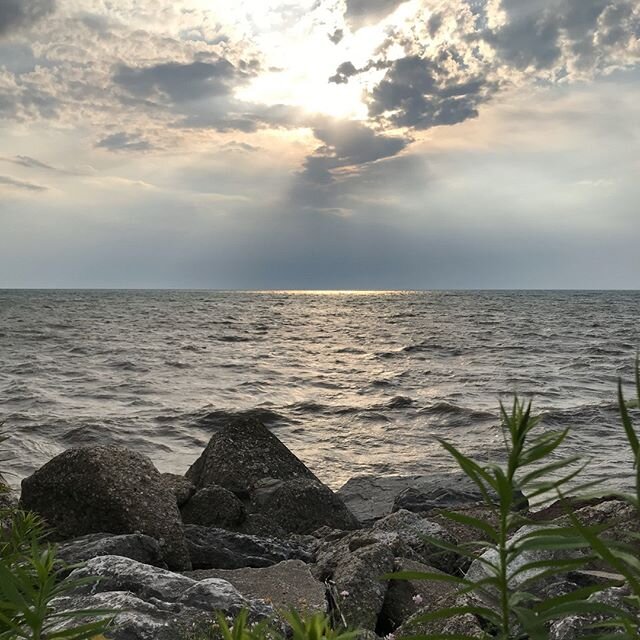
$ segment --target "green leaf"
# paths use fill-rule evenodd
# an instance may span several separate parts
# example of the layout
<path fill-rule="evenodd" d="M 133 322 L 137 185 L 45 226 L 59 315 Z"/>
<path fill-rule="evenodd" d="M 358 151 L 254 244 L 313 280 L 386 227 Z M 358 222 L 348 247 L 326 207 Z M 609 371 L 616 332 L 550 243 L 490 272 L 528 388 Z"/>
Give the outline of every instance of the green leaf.
<path fill-rule="evenodd" d="M 640 444 L 630 419 L 624 398 L 622 388 L 622 383 L 619 379 L 618 384 L 618 397 L 619 409 L 623 426 L 627 436 L 627 439 L 632 449 L 634 455 L 634 459 L 638 459 L 638 454 L 640 450 Z"/>

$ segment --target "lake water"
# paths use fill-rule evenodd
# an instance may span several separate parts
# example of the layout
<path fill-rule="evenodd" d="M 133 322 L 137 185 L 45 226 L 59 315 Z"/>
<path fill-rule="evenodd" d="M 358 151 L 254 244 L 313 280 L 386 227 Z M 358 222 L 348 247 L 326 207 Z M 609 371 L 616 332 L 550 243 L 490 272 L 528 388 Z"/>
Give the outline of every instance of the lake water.
<path fill-rule="evenodd" d="M 434 437 L 444 437 L 480 459 L 500 458 L 502 442 L 497 415 L 500 398 L 510 403 L 514 394 L 533 399 L 535 411 L 544 415 L 542 428 L 573 427 L 565 450 L 591 458 L 588 478 L 606 478 L 608 484 L 628 485 L 632 467 L 616 408 L 616 383 L 622 375 L 631 399 L 634 356 L 640 344 L 640 292 L 355 292 L 331 293 L 163 291 L 26 291 L 0 290 L 0 415 L 12 437 L 4 446 L 10 459 L 1 466 L 14 484 L 67 447 L 109 443 L 123 444 L 148 455 L 162 471 L 184 472 L 228 413 L 258 408 L 274 432 L 326 482 L 335 489 L 356 474 L 405 475 L 455 468 Z"/>

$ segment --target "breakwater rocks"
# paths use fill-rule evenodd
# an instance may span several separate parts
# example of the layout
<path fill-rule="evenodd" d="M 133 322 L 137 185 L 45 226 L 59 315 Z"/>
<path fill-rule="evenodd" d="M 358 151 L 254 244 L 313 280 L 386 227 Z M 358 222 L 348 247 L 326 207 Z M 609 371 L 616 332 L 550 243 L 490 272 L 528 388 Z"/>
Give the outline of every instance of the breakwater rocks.
<path fill-rule="evenodd" d="M 84 562 L 72 575 L 99 577 L 98 583 L 80 587 L 54 603 L 55 608 L 120 609 L 107 636 L 113 640 L 178 640 L 186 637 L 195 624 L 206 623 L 218 611 L 231 616 L 245 608 L 256 621 L 290 608 L 330 614 L 334 620 L 376 635 L 434 633 L 486 637 L 482 621 L 469 614 L 426 624 L 418 622 L 420 615 L 445 607 L 465 605 L 464 598 L 448 582 L 388 581 L 380 578 L 393 571 L 434 572 L 481 577 L 485 565 L 433 544 L 434 540 L 453 545 L 481 538 L 482 532 L 448 520 L 439 513 L 444 508 L 478 516 L 487 513 L 477 489 L 459 474 L 437 474 L 405 478 L 355 478 L 336 493 L 326 486 L 253 415 L 231 419 L 213 435 L 208 445 L 184 476 L 159 473 L 148 458 L 117 445 L 67 450 L 22 482 L 21 507 L 39 513 L 51 528 L 51 536 L 59 545 L 59 558 L 69 564 Z M 575 506 L 579 518 L 586 523 L 622 522 L 615 532 L 627 534 L 640 529 L 636 511 L 615 499 Z M 541 581 L 536 594 L 567 592 L 602 580 L 612 583 L 606 597 L 622 599 L 624 587 L 594 564 L 594 571 L 566 573 L 559 584 Z M 553 627 L 552 640 L 571 640 L 591 621 L 575 617 Z M 546 512 L 562 524 L 563 508 Z M 529 508 L 523 495 L 517 508 L 525 511 Z"/>

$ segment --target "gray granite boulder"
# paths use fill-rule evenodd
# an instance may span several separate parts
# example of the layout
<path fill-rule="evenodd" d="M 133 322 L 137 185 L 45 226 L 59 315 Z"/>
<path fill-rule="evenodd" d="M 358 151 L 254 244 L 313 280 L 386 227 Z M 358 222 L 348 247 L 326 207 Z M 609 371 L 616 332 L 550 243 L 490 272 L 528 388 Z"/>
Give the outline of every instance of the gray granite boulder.
<path fill-rule="evenodd" d="M 68 565 L 77 564 L 101 556 L 111 555 L 125 557 L 146 564 L 161 567 L 166 567 L 158 541 L 148 536 L 140 534 L 131 534 L 115 535 L 100 533 L 91 534 L 58 544 L 57 558 Z"/>
<path fill-rule="evenodd" d="M 252 417 L 238 417 L 228 422 L 217 432 L 213 435 L 204 451 L 187 472 L 186 476 L 199 488 L 211 485 L 218 485 L 246 498 L 257 483 L 266 478 L 285 480 L 304 478 L 318 481 L 315 476 L 262 422 Z"/>
<path fill-rule="evenodd" d="M 186 537 L 192 564 L 195 569 L 235 569 L 247 567 L 267 567 L 286 560 L 298 559 L 308 562 L 313 561 L 313 556 L 306 546 L 292 540 L 279 540 L 232 532 L 216 528 L 209 528 L 196 525 L 185 525 Z"/>
<path fill-rule="evenodd" d="M 310 614 L 327 612 L 327 601 L 325 595 L 325 586 L 312 575 L 309 566 L 300 560 L 288 560 L 269 567 L 261 568 L 247 568 L 231 570 L 212 569 L 208 570 L 198 570 L 185 573 L 188 577 L 198 580 L 213 578 L 223 579 L 229 582 L 244 596 L 250 599 L 260 599 L 271 604 L 277 611 L 288 611 L 293 609 Z"/>
<path fill-rule="evenodd" d="M 234 528 L 240 526 L 245 519 L 246 513 L 243 503 L 230 491 L 220 486 L 210 485 L 199 490 L 182 506 L 181 511 L 183 523 L 205 526 L 225 528 Z"/>
<path fill-rule="evenodd" d="M 257 483 L 251 495 L 250 511 L 260 514 L 270 521 L 277 523 L 279 527 L 290 533 L 309 534 L 324 526 L 345 530 L 359 529 L 359 523 L 336 494 L 332 490 L 315 479 L 296 478 L 289 480 L 268 479 Z"/>
<path fill-rule="evenodd" d="M 142 533 L 159 541 L 166 564 L 171 568 L 182 570 L 191 568 L 180 516 L 174 495 L 149 459 L 124 447 L 111 445 L 70 449 L 55 457 L 32 475 L 22 481 L 22 506 L 41 515 L 54 530 L 59 539 L 66 539 L 92 533 L 110 533 L 117 534 Z"/>
<path fill-rule="evenodd" d="M 273 609 L 263 602 L 246 599 L 227 581 L 213 578 L 201 581 L 117 556 L 103 556 L 89 560 L 85 566 L 76 570 L 71 574 L 70 579 L 96 577 L 99 581 L 78 587 L 63 597 L 53 600 L 51 604 L 55 612 L 73 609 L 113 609 L 118 611 L 109 630 L 105 636 L 111 640 L 173 640 L 185 636 L 199 622 L 212 621 L 217 611 L 233 616 L 243 609 L 247 609 L 254 620 L 265 618 L 273 615 Z M 63 622 L 57 629 L 67 628 Z"/>

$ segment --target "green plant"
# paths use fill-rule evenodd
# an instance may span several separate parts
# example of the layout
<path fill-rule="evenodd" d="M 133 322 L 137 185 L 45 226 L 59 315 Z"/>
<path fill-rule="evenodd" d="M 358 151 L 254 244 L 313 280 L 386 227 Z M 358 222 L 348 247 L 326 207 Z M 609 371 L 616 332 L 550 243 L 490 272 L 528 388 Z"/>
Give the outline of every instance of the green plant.
<path fill-rule="evenodd" d="M 67 595 L 72 590 L 80 586 L 95 581 L 91 579 L 72 579 L 63 577 L 71 567 L 63 566 L 56 558 L 56 547 L 42 542 L 45 531 L 42 521 L 35 515 L 17 510 L 8 510 L 0 513 L 0 521 L 4 520 L 9 523 L 0 529 L 0 640 L 14 640 L 21 638 L 32 640 L 83 640 L 94 638 L 106 630 L 112 612 L 103 610 L 57 610 L 52 607 L 52 601 L 56 598 Z M 81 621 L 88 618 L 93 618 L 91 622 Z"/>
<path fill-rule="evenodd" d="M 552 493 L 574 480 L 581 471 L 581 466 L 554 479 L 556 474 L 577 464 L 578 457 L 549 460 L 566 438 L 568 430 L 557 432 L 535 432 L 541 420 L 531 415 L 531 403 L 525 406 L 516 399 L 510 413 L 501 405 L 502 427 L 506 452 L 505 466 L 479 463 L 466 456 L 450 443 L 440 440 L 441 444 L 453 457 L 464 472 L 478 487 L 491 516 L 483 517 L 445 511 L 444 516 L 452 521 L 481 531 L 489 542 L 473 542 L 457 546 L 430 539 L 433 544 L 481 563 L 485 570 L 485 576 L 476 580 L 438 573 L 404 572 L 385 577 L 395 579 L 420 579 L 451 582 L 458 586 L 460 595 L 469 596 L 467 605 L 448 608 L 422 616 L 417 621 L 426 624 L 468 613 L 478 616 L 492 628 L 492 635 L 501 640 L 516 638 L 545 639 L 548 635 L 547 629 L 550 620 L 590 608 L 585 598 L 602 587 L 584 588 L 563 596 L 542 600 L 528 591 L 535 582 L 581 567 L 593 557 L 585 540 L 572 526 L 562 527 L 532 521 L 518 511 L 521 490 L 531 499 Z M 479 545 L 489 552 L 479 557 L 477 551 Z M 440 638 L 439 633 L 420 638 Z M 530 529 L 522 531 L 524 525 L 531 525 Z M 549 552 L 558 554 L 550 557 Z"/>
<path fill-rule="evenodd" d="M 574 514 L 568 514 L 574 526 L 598 555 L 603 560 L 614 570 L 623 576 L 631 594 L 625 601 L 626 606 L 614 609 L 610 607 L 602 610 L 606 617 L 598 626 L 605 630 L 596 637 L 604 640 L 614 636 L 616 640 L 637 639 L 640 635 L 640 561 L 638 550 L 638 542 L 640 542 L 640 532 L 627 532 L 632 542 L 611 539 L 603 540 L 600 536 L 604 528 L 589 527 L 582 524 Z M 633 506 L 636 512 L 640 511 L 640 439 L 629 413 L 629 406 L 640 406 L 640 359 L 636 357 L 635 369 L 636 402 L 632 404 L 625 401 L 621 379 L 618 383 L 618 402 L 621 421 L 634 458 L 635 480 L 635 494 L 622 493 L 618 495 Z M 616 525 L 612 523 L 606 529 Z"/>

